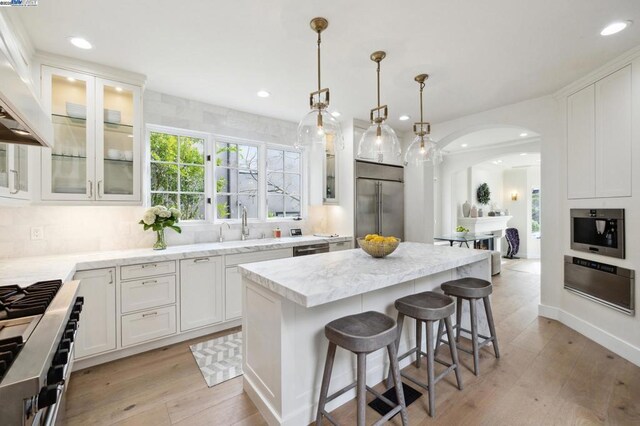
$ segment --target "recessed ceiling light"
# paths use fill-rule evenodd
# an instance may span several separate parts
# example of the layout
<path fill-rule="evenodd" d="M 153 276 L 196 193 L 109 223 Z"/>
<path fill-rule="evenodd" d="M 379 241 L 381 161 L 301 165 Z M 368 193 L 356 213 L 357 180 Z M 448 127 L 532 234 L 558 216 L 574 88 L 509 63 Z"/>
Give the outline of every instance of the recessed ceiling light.
<path fill-rule="evenodd" d="M 127 137 L 132 138 L 134 137 L 133 134 L 128 134 Z"/>
<path fill-rule="evenodd" d="M 528 155 L 526 154 L 528 153 L 522 153 L 519 155 L 524 156 Z"/>
<path fill-rule="evenodd" d="M 115 90 L 118 92 L 122 92 L 123 90 L 123 88 L 118 86 L 114 88 L 116 89 Z"/>
<path fill-rule="evenodd" d="M 503 162 L 503 160 L 497 160 L 497 161 L 495 162 L 499 164 Z"/>
<path fill-rule="evenodd" d="M 70 82 L 75 82 L 76 80 L 75 78 L 71 77 L 67 77 L 67 80 Z"/>
<path fill-rule="evenodd" d="M 523 137 L 525 137 L 529 135 L 527 134 L 529 133 L 523 132 L 518 136 Z"/>
<path fill-rule="evenodd" d="M 468 147 L 468 144 L 464 143 L 460 145 L 462 146 L 461 147 L 465 148 Z"/>
<path fill-rule="evenodd" d="M 333 111 L 332 113 L 331 111 L 331 115 L 336 118 L 341 116 L 341 113 L 337 111 Z"/>
<path fill-rule="evenodd" d="M 270 92 L 269 92 L 265 90 L 261 90 L 257 92 L 257 96 L 262 98 L 266 98 L 270 96 Z"/>
<path fill-rule="evenodd" d="M 81 37 L 72 37 L 70 38 L 69 39 L 70 43 L 77 47 L 81 49 L 87 50 L 92 48 L 93 47 L 91 43 L 85 39 Z"/>
<path fill-rule="evenodd" d="M 401 115 L 399 118 L 400 121 L 406 121 L 410 119 L 410 116 L 408 115 Z"/>
<path fill-rule="evenodd" d="M 623 30 L 628 27 L 631 23 L 631 21 L 617 21 L 619 22 L 614 22 L 606 26 L 600 33 L 600 35 L 605 36 L 607 36 L 615 34 Z"/>

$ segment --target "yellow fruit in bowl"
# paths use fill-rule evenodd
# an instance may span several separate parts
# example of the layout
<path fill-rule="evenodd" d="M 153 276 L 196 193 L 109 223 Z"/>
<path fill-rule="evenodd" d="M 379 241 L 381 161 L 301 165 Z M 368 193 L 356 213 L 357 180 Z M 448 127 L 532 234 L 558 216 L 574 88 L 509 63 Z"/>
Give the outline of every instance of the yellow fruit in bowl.
<path fill-rule="evenodd" d="M 376 234 L 367 234 L 364 239 L 366 241 L 370 241 L 379 236 Z"/>
<path fill-rule="evenodd" d="M 391 236 L 387 237 L 385 237 L 384 242 L 387 243 L 394 243 L 398 240 L 395 237 Z"/>
<path fill-rule="evenodd" d="M 384 243 L 385 241 L 385 237 L 381 236 L 376 236 L 370 241 L 377 243 Z"/>

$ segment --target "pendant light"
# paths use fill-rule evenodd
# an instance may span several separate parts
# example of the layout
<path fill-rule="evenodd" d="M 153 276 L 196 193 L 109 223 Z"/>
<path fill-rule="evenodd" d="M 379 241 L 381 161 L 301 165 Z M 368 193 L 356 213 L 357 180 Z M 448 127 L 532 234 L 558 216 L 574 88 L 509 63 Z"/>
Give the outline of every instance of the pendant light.
<path fill-rule="evenodd" d="M 311 20 L 310 25 L 311 29 L 317 33 L 317 90 L 310 93 L 309 100 L 311 111 L 305 115 L 298 125 L 296 147 L 302 149 L 311 149 L 319 147 L 326 149 L 327 143 L 332 144 L 337 148 L 342 149 L 344 146 L 340 123 L 327 111 L 330 101 L 330 93 L 328 88 L 322 88 L 321 81 L 321 34 L 328 26 L 328 20 L 321 17 L 317 17 Z"/>
<path fill-rule="evenodd" d="M 405 154 L 404 166 L 422 167 L 426 162 L 431 162 L 435 165 L 442 161 L 442 155 L 436 143 L 430 137 L 430 123 L 423 121 L 423 90 L 425 86 L 425 81 L 429 78 L 428 74 L 420 74 L 413 79 L 419 83 L 420 91 L 420 122 L 414 123 L 413 130 L 416 137 L 407 150 Z"/>
<path fill-rule="evenodd" d="M 370 59 L 377 63 L 377 107 L 370 110 L 370 117 L 371 125 L 362 136 L 359 143 L 357 157 L 362 159 L 380 162 L 387 161 L 395 162 L 401 158 L 401 147 L 395 132 L 390 126 L 385 123 L 388 115 L 388 105 L 380 105 L 380 63 L 386 56 L 385 51 L 376 51 L 370 55 Z"/>

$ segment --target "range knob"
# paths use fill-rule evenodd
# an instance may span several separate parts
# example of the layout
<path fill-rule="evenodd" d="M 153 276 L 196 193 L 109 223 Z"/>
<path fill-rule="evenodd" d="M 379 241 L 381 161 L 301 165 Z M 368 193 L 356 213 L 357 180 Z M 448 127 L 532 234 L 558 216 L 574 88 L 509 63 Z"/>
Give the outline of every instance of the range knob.
<path fill-rule="evenodd" d="M 63 349 L 70 350 L 71 346 L 71 340 L 66 338 L 61 340 L 59 345 L 59 349 Z"/>
<path fill-rule="evenodd" d="M 78 324 L 77 320 L 70 320 L 67 324 L 66 329 L 69 330 L 73 330 L 73 331 L 77 330 L 78 326 Z"/>
<path fill-rule="evenodd" d="M 70 315 L 70 321 L 74 321 L 76 322 L 79 320 L 80 316 L 80 311 L 78 311 L 74 310 Z"/>
<path fill-rule="evenodd" d="M 57 384 L 63 381 L 64 379 L 64 365 L 54 365 L 48 370 L 47 379 L 47 383 L 51 385 L 52 384 Z"/>
<path fill-rule="evenodd" d="M 53 360 L 53 364 L 58 365 L 63 365 L 68 363 L 69 357 L 69 353 L 68 349 L 59 349 L 56 353 Z"/>
<path fill-rule="evenodd" d="M 42 388 L 38 396 L 38 409 L 40 410 L 46 407 L 53 405 L 57 401 L 58 393 L 58 384 L 48 385 Z"/>

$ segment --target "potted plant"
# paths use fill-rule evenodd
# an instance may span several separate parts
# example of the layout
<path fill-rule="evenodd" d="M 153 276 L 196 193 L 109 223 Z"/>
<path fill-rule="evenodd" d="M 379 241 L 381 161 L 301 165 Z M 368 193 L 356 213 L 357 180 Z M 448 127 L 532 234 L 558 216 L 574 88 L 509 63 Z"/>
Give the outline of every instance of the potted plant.
<path fill-rule="evenodd" d="M 487 205 L 490 201 L 490 197 L 491 193 L 489 187 L 487 183 L 483 183 L 478 187 L 477 192 L 477 198 L 478 202 L 482 205 Z"/>
<path fill-rule="evenodd" d="M 166 249 L 167 245 L 165 239 L 164 228 L 170 228 L 179 233 L 181 233 L 181 228 L 175 224 L 179 222 L 181 214 L 180 210 L 173 208 L 168 209 L 167 207 L 160 205 L 149 208 L 144 214 L 142 220 L 140 220 L 139 224 L 143 225 L 145 231 L 151 229 L 157 233 L 157 240 L 153 247 L 154 250 L 161 250 Z"/>

